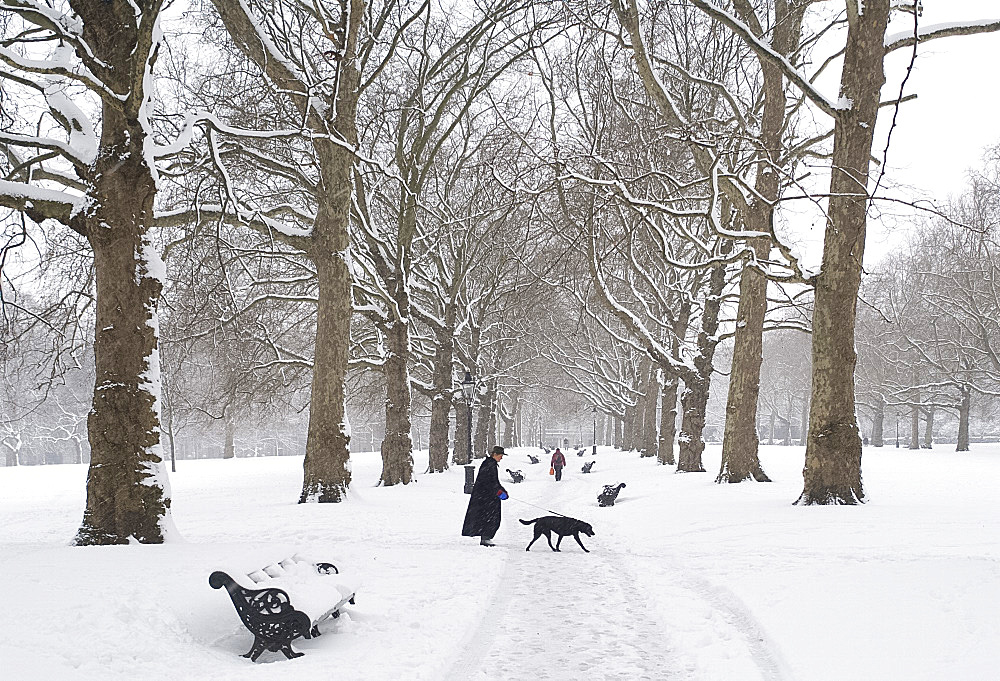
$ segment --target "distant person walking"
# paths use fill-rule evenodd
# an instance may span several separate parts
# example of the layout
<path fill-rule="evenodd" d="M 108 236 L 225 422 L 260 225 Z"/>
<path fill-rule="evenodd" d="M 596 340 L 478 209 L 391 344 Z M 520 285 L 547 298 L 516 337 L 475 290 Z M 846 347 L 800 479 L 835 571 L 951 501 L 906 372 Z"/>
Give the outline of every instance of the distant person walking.
<path fill-rule="evenodd" d="M 508 498 L 507 491 L 499 484 L 498 465 L 505 453 L 503 447 L 495 445 L 490 456 L 485 459 L 479 469 L 472 491 L 462 530 L 462 536 L 481 536 L 481 546 L 495 546 L 492 540 L 499 528 L 501 521 L 501 501 Z"/>
<path fill-rule="evenodd" d="M 566 465 L 566 461 L 565 457 L 561 452 L 559 448 L 556 448 L 553 454 L 551 462 L 551 467 L 554 469 L 555 481 L 561 481 L 562 470 Z"/>

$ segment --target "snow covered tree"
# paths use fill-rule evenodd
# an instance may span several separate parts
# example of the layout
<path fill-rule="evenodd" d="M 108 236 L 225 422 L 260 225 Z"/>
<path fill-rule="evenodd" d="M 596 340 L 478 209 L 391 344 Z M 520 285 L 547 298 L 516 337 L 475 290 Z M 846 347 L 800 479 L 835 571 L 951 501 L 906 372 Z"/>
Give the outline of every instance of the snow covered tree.
<path fill-rule="evenodd" d="M 861 443 L 855 415 L 854 373 L 856 361 L 854 338 L 857 296 L 860 284 L 869 198 L 868 178 L 881 88 L 885 81 L 885 57 L 891 51 L 936 38 L 997 30 L 1000 25 L 990 22 L 932 27 L 919 30 L 916 4 L 886 0 L 844 0 L 848 28 L 843 43 L 843 62 L 838 100 L 826 99 L 781 53 L 754 34 L 753 30 L 726 9 L 706 0 L 690 1 L 736 33 L 754 53 L 780 70 L 810 102 L 833 119 L 832 167 L 821 273 L 809 279 L 816 286 L 813 326 L 812 394 L 803 488 L 797 504 L 855 504 L 864 500 L 861 478 Z M 912 30 L 888 37 L 886 31 L 892 10 L 908 12 L 914 17 Z"/>
<path fill-rule="evenodd" d="M 364 62 L 396 3 L 385 2 L 381 17 L 363 0 L 350 0 L 330 6 L 307 6 L 284 1 L 239 3 L 217 0 L 213 4 L 236 45 L 257 68 L 274 96 L 286 104 L 278 109 L 296 116 L 303 138 L 307 139 L 314 167 L 305 171 L 270 163 L 266 155 L 255 153 L 249 144 L 245 155 L 267 172 L 284 173 L 310 197 L 306 206 L 238 191 L 224 167 L 241 156 L 235 153 L 233 161 L 216 156 L 229 203 L 214 210 L 267 233 L 301 253 L 314 264 L 318 288 L 310 415 L 300 502 L 340 502 L 350 485 L 349 456 L 350 431 L 346 419 L 345 391 L 352 315 L 349 228 L 358 137 L 356 118 Z M 230 130 L 232 140 L 254 135 Z M 204 213 L 211 207 L 199 206 L 197 211 Z"/>
<path fill-rule="evenodd" d="M 56 3 L 20 0 L 0 6 L 0 83 L 5 101 L 18 101 L 0 133 L 1 163 L 0 204 L 47 228 L 56 224 L 85 238 L 92 252 L 96 282 L 94 347 L 97 377 L 88 424 L 91 455 L 85 514 L 75 542 L 81 544 L 159 543 L 171 532 L 169 488 L 162 462 L 158 400 L 160 391 L 156 310 L 161 288 L 162 262 L 149 240 L 156 189 L 153 142 L 149 118 L 153 68 L 160 44 L 159 20 L 163 3 L 159 0 L 73 0 Z"/>

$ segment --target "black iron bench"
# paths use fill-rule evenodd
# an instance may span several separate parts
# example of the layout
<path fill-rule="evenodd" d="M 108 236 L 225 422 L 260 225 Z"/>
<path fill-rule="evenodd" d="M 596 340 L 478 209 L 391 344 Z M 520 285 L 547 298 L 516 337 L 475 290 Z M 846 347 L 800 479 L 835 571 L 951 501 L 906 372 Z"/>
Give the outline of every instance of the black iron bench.
<path fill-rule="evenodd" d="M 626 483 L 620 483 L 616 486 L 612 485 L 605 485 L 602 492 L 598 497 L 599 506 L 603 507 L 614 506 L 616 499 L 622 488 L 626 487 Z"/>
<path fill-rule="evenodd" d="M 347 603 L 354 604 L 355 590 L 335 576 L 340 573 L 334 564 L 322 562 L 312 562 L 297 555 L 244 575 L 238 574 L 236 580 L 224 571 L 214 571 L 209 578 L 209 583 L 214 590 L 225 587 L 243 624 L 254 636 L 253 647 L 243 656 L 255 661 L 266 650 L 282 653 L 289 659 L 304 655 L 291 649 L 291 642 L 299 638 L 311 639 L 320 635 L 318 624 L 328 619 L 339 617 L 341 608 Z"/>

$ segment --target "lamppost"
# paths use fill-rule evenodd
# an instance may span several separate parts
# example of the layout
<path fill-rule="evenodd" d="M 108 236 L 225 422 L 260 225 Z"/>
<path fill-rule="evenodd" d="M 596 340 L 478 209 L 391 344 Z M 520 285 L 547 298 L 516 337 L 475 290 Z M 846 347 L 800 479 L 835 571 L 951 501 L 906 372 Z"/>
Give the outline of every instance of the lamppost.
<path fill-rule="evenodd" d="M 597 452 L 597 443 L 596 439 L 597 427 L 597 410 L 596 405 L 592 407 L 593 423 L 593 455 L 596 456 Z"/>
<path fill-rule="evenodd" d="M 461 383 L 462 391 L 467 407 L 467 458 L 465 468 L 465 481 L 464 492 L 471 495 L 474 484 L 475 469 L 472 463 L 472 418 L 475 383 L 470 371 L 466 371 L 463 379 Z"/>

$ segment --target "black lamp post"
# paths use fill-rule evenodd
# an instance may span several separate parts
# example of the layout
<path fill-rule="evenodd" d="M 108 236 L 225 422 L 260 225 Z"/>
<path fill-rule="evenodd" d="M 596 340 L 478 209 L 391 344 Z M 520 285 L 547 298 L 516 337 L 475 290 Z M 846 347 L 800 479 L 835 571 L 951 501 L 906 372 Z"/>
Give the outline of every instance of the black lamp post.
<path fill-rule="evenodd" d="M 597 410 L 596 406 L 592 406 L 593 424 L 593 455 L 596 456 L 597 452 L 597 443 L 596 439 L 597 425 Z"/>

